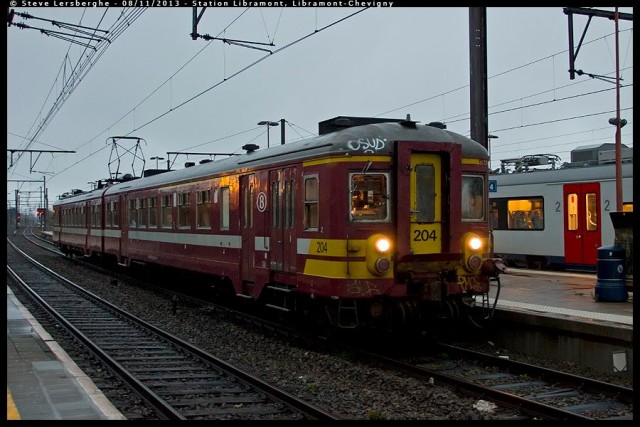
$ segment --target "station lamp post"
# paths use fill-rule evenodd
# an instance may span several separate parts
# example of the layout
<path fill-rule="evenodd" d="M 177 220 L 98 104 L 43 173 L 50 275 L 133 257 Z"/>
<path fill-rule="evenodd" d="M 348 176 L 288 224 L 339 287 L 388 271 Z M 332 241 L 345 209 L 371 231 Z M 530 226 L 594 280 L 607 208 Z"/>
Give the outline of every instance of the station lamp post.
<path fill-rule="evenodd" d="M 278 122 L 268 121 L 261 121 L 257 123 L 259 124 L 257 125 L 266 125 L 267 127 L 267 146 L 269 149 L 270 143 L 270 127 L 277 126 L 280 124 Z"/>

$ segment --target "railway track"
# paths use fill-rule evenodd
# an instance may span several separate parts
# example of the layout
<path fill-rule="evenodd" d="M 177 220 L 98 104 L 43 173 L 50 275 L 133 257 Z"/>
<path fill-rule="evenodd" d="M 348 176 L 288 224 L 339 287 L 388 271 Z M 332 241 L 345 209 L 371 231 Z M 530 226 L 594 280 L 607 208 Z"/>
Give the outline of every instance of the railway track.
<path fill-rule="evenodd" d="M 258 378 L 159 329 L 123 311 L 104 300 L 86 291 L 27 256 L 8 240 L 7 270 L 9 275 L 61 325 L 87 348 L 110 370 L 131 388 L 153 410 L 159 419 L 257 419 L 280 420 L 338 419 L 333 415 L 272 386 Z"/>
<path fill-rule="evenodd" d="M 399 358 L 367 351 L 351 346 L 345 346 L 325 340 L 319 345 L 330 347 L 332 351 L 348 351 L 387 369 L 396 369 L 420 380 L 428 387 L 435 382 L 448 385 L 463 393 L 479 397 L 489 406 L 497 404 L 514 409 L 515 415 L 508 419 L 551 419 L 555 420 L 590 419 L 632 419 L 633 403 L 633 389 L 601 382 L 590 379 L 474 352 L 448 345 L 441 345 L 438 356 L 428 355 L 421 355 L 409 358 Z M 269 325 L 271 329 L 277 330 L 277 326 Z M 297 334 L 292 330 L 291 335 Z"/>
<path fill-rule="evenodd" d="M 634 395 L 633 389 L 599 381 L 558 371 L 485 354 L 446 344 L 438 344 L 436 348 L 432 348 L 420 355 L 410 357 L 404 356 L 393 356 L 378 352 L 373 352 L 345 345 L 344 349 L 363 359 L 399 370 L 422 381 L 426 384 L 445 383 L 453 387 L 459 392 L 474 395 L 484 400 L 488 406 L 502 405 L 519 410 L 522 415 L 513 418 L 524 419 L 572 420 L 632 420 Z"/>

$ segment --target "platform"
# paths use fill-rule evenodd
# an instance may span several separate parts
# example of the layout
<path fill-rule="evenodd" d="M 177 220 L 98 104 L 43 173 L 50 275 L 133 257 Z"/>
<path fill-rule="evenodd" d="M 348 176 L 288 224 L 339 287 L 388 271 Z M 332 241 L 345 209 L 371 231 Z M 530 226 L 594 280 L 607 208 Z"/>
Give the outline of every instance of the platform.
<path fill-rule="evenodd" d="M 494 298 L 498 296 L 497 309 L 510 309 L 542 314 L 561 315 L 570 318 L 633 326 L 633 292 L 629 292 L 629 300 L 622 302 L 602 302 L 596 301 L 593 295 L 597 278 L 595 274 L 572 273 L 566 272 L 551 272 L 536 270 L 526 270 L 507 268 L 507 274 L 500 274 L 500 294 L 497 295 L 497 286 L 493 283 L 490 295 L 490 303 L 493 304 Z"/>
<path fill-rule="evenodd" d="M 95 385 L 68 356 L 16 298 L 9 287 L 7 287 L 7 420 L 125 420 L 124 416 L 116 409 Z"/>

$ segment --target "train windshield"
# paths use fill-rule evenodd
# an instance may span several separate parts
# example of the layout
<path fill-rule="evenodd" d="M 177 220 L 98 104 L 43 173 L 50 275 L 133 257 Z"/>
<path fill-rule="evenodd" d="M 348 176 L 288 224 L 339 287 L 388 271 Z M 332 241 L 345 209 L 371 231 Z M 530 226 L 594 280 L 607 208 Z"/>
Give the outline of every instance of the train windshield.
<path fill-rule="evenodd" d="M 350 175 L 350 215 L 351 221 L 385 221 L 389 219 L 388 173 L 354 173 Z"/>
<path fill-rule="evenodd" d="M 485 219 L 484 180 L 482 176 L 477 176 L 467 175 L 462 177 L 462 219 L 469 221 L 481 221 Z"/>

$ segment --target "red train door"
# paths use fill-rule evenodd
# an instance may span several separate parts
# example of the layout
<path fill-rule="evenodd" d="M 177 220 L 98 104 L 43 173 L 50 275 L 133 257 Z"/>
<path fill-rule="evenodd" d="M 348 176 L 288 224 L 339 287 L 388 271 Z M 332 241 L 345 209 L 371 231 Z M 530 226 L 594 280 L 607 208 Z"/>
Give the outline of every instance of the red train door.
<path fill-rule="evenodd" d="M 596 265 L 597 259 L 597 248 L 601 246 L 600 196 L 600 183 L 583 183 L 567 184 L 563 185 L 564 208 L 564 230 L 565 264 Z"/>
<path fill-rule="evenodd" d="M 240 177 L 240 192 L 241 238 L 242 239 L 240 260 L 241 266 L 241 278 L 243 282 L 255 282 L 254 266 L 255 264 L 255 237 L 254 216 L 255 198 L 257 197 L 255 189 L 255 175 L 245 175 Z"/>
<path fill-rule="evenodd" d="M 270 226 L 270 269 L 275 271 L 288 272 L 296 272 L 296 251 L 295 220 L 294 216 L 295 208 L 295 168 L 286 168 L 279 170 L 274 170 L 269 172 L 269 188 L 270 198 L 269 202 L 270 212 L 269 218 Z"/>

